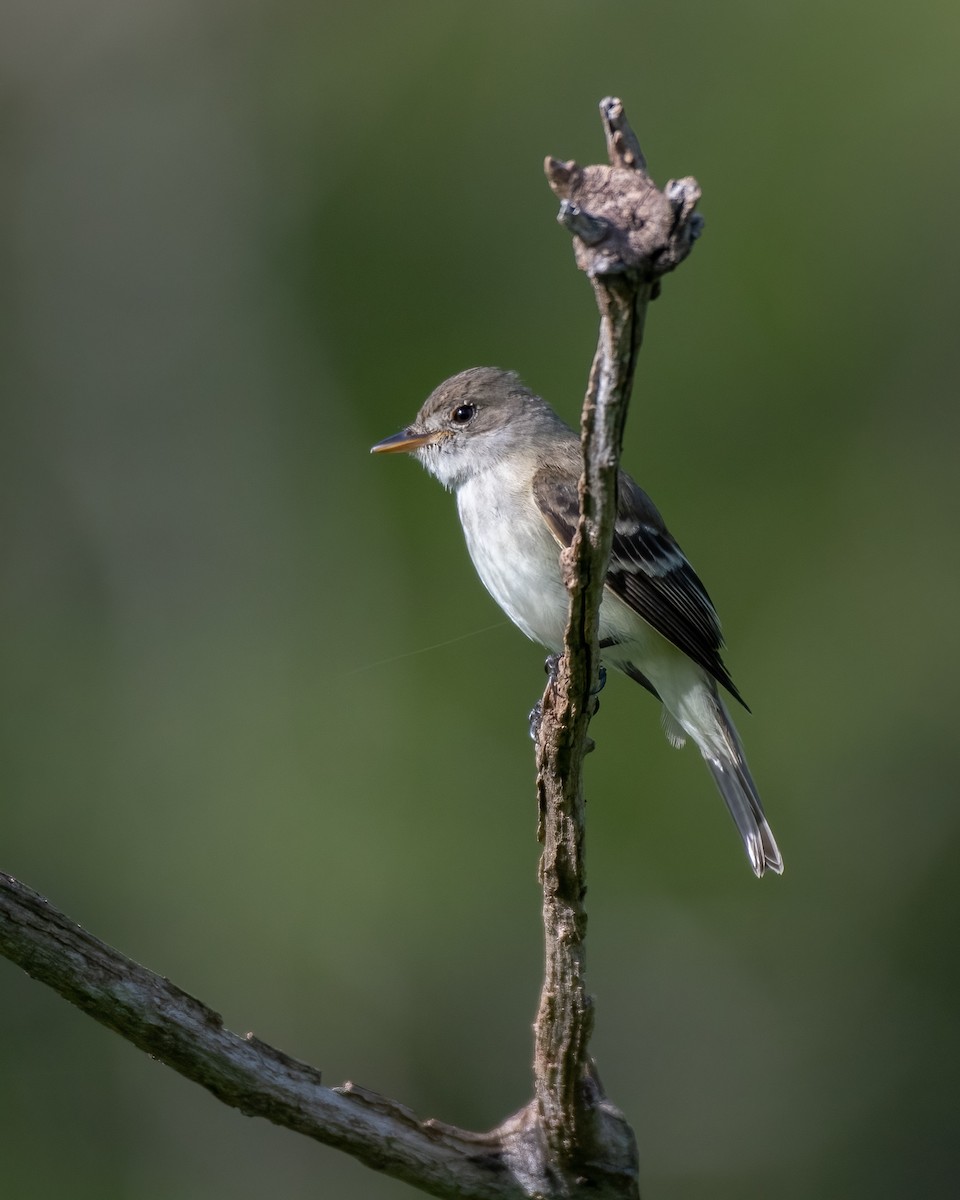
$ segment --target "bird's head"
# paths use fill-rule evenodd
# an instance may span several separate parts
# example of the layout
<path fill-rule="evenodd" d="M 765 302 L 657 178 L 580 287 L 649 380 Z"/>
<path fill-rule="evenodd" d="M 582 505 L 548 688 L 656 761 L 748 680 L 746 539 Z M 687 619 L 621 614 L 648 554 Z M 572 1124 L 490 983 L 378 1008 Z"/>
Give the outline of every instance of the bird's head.
<path fill-rule="evenodd" d="M 480 367 L 467 370 L 441 383 L 425 401 L 412 425 L 372 446 L 371 453 L 407 452 L 414 454 L 425 468 L 449 489 L 455 489 L 480 472 L 494 467 L 506 457 L 524 452 L 529 446 L 534 429 L 543 425 L 544 415 L 561 429 L 566 427 L 543 400 L 525 387 L 515 373 L 491 367 Z"/>

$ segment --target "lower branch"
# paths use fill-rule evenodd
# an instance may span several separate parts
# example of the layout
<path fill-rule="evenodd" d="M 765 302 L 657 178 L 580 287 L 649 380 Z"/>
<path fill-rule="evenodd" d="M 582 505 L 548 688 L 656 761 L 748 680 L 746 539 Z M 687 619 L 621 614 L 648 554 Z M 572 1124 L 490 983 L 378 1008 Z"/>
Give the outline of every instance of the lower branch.
<path fill-rule="evenodd" d="M 333 1089 L 322 1085 L 320 1072 L 249 1035 L 241 1036 L 224 1027 L 220 1015 L 170 982 L 120 954 L 51 906 L 45 899 L 6 874 L 0 873 L 0 952 L 102 1024 L 247 1115 L 258 1116 L 346 1152 L 365 1164 L 439 1197 L 469 1197 L 478 1200 L 522 1200 L 532 1194 L 515 1174 L 529 1159 L 526 1124 L 519 1119 L 487 1134 L 476 1134 L 432 1121 L 421 1121 L 405 1106 L 349 1083 Z"/>

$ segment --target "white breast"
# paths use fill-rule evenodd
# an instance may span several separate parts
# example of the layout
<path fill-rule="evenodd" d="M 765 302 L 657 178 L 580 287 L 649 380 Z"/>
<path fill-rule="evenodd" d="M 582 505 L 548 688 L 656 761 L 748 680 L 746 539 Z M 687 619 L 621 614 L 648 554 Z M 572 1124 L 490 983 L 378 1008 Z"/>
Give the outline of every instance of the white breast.
<path fill-rule="evenodd" d="M 457 503 L 468 549 L 481 580 L 502 609 L 529 638 L 556 652 L 562 649 L 570 599 L 563 584 L 559 564 L 560 549 L 540 513 L 527 482 L 533 471 L 507 470 L 501 464 L 468 478 L 457 490 Z M 615 667 L 628 660 L 653 679 L 670 673 L 674 659 L 686 658 L 616 596 L 607 593 L 602 601 L 599 633 L 601 640 L 617 642 L 617 649 L 604 656 Z"/>
<path fill-rule="evenodd" d="M 458 489 L 457 504 L 469 552 L 479 576 L 489 592 L 514 623 L 530 638 L 555 651 L 561 649 L 568 608 L 568 597 L 560 575 L 558 545 L 544 523 L 527 485 L 517 482 L 516 473 L 499 465 L 470 478 Z"/>

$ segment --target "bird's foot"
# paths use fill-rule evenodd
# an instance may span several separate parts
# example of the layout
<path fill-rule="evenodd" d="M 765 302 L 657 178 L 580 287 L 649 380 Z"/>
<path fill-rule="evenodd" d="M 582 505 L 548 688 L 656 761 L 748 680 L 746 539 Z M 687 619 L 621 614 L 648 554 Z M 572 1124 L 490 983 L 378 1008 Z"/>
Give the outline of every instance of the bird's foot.
<path fill-rule="evenodd" d="M 536 741 L 538 736 L 543 714 L 542 699 L 535 704 L 529 714 L 528 719 L 529 732 L 532 740 Z M 560 658 L 560 654 L 550 654 L 545 661 L 545 670 L 548 676 L 550 685 L 554 685 L 557 680 Z M 607 677 L 607 670 L 602 664 L 599 668 L 597 686 L 591 690 L 590 695 L 594 700 L 593 711 L 594 715 L 599 709 L 599 699 L 595 699 L 606 685 Z M 594 748 L 592 742 L 587 748 L 587 753 Z"/>
<path fill-rule="evenodd" d="M 543 716 L 542 705 L 542 701 L 538 701 L 530 712 L 528 717 L 529 735 L 532 740 L 537 741 Z"/>
<path fill-rule="evenodd" d="M 599 710 L 600 705 L 599 694 L 605 686 L 607 678 L 607 673 L 605 668 L 602 664 L 599 669 L 597 686 L 590 691 L 589 696 L 592 702 L 591 715 L 595 715 Z"/>
<path fill-rule="evenodd" d="M 528 721 L 530 736 L 532 740 L 536 741 L 538 737 L 543 715 L 542 699 L 535 704 L 529 714 Z M 549 679 L 549 686 L 556 685 L 561 655 L 557 654 L 550 654 L 545 661 L 544 667 Z"/>

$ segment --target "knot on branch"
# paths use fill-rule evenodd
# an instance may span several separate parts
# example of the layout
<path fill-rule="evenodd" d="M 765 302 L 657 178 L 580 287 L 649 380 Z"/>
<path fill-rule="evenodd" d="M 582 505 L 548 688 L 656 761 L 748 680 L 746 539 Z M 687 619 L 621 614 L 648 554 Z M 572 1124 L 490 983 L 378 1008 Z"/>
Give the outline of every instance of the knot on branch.
<path fill-rule="evenodd" d="M 653 282 L 682 262 L 702 229 L 704 219 L 693 211 L 701 194 L 696 180 L 690 177 L 668 183 L 661 192 L 647 173 L 645 157 L 618 98 L 607 97 L 600 104 L 610 165 L 579 166 L 574 160 L 564 162 L 548 156 L 544 168 L 550 187 L 562 202 L 557 220 L 573 235 L 577 266 L 592 278 L 634 272 L 642 279 Z"/>
<path fill-rule="evenodd" d="M 504 1157 L 513 1176 L 530 1197 L 593 1197 L 597 1200 L 637 1200 L 638 1153 L 634 1135 L 622 1114 L 605 1098 L 591 1060 L 585 1067 L 577 1088 L 579 1102 L 589 1113 L 589 1119 L 579 1127 L 579 1135 L 572 1142 L 565 1134 L 560 1113 L 546 1112 L 536 1100 L 499 1126 L 496 1132 L 502 1144 Z"/>

